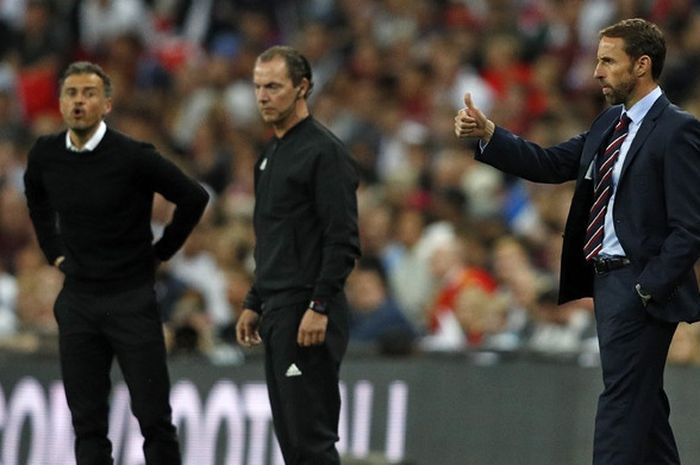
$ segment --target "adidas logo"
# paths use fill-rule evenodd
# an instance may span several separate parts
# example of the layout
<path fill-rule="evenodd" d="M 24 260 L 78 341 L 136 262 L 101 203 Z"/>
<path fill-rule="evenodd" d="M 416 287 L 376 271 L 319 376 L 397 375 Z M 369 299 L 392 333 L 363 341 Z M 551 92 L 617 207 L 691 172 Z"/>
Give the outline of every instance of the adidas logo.
<path fill-rule="evenodd" d="M 292 363 L 288 368 L 285 374 L 286 378 L 287 377 L 301 376 L 302 374 L 301 370 L 297 367 L 295 363 Z"/>

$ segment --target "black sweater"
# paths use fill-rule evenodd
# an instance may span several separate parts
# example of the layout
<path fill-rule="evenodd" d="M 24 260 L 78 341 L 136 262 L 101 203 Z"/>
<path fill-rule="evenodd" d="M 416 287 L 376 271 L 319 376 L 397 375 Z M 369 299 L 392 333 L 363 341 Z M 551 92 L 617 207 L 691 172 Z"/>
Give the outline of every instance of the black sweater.
<path fill-rule="evenodd" d="M 255 188 L 256 200 L 254 213 L 256 274 L 254 284 L 245 301 L 245 307 L 259 312 L 263 303 L 269 308 L 292 304 L 312 298 L 329 302 L 342 291 L 346 279 L 360 253 L 357 219 L 357 173 L 350 154 L 338 139 L 312 117 L 308 117 L 289 130 L 281 139 L 273 138 L 264 150 L 255 167 Z"/>
<path fill-rule="evenodd" d="M 66 275 L 65 286 L 85 292 L 115 292 L 136 287 L 153 281 L 156 260 L 168 260 L 183 243 L 200 218 L 208 199 L 206 191 L 171 162 L 159 155 L 153 145 L 133 140 L 109 128 L 94 151 L 75 153 L 65 147 L 65 132 L 39 138 L 30 150 L 24 180 L 28 206 L 40 246 L 49 262 L 53 263 L 60 256 L 66 256 L 61 268 Z M 154 192 L 159 193 L 176 205 L 172 220 L 156 244 L 152 245 L 151 216 Z"/>

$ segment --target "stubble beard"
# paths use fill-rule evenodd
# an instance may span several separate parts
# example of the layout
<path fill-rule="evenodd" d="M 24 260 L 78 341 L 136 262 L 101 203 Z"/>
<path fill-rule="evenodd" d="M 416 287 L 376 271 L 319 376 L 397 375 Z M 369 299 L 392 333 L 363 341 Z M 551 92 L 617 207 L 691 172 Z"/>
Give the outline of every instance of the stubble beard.
<path fill-rule="evenodd" d="M 627 80 L 623 81 L 616 87 L 611 88 L 611 92 L 604 96 L 610 105 L 626 104 L 634 90 L 637 85 L 637 78 L 631 75 L 631 78 Z"/>
<path fill-rule="evenodd" d="M 274 127 L 284 127 L 287 123 L 293 114 L 295 109 L 294 103 L 287 108 L 281 111 L 275 111 L 274 113 L 266 115 L 262 114 L 263 121 L 268 124 Z"/>
<path fill-rule="evenodd" d="M 94 131 L 99 123 L 99 121 L 93 124 L 84 124 L 76 123 L 78 124 L 69 125 L 70 130 L 75 134 L 80 137 L 84 137 Z"/>

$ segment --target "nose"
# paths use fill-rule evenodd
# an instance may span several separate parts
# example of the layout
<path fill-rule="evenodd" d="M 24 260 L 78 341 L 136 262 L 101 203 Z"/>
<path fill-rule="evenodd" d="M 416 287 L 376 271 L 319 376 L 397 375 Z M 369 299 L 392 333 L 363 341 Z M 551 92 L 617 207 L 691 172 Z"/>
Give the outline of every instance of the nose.
<path fill-rule="evenodd" d="M 263 89 L 261 89 L 257 91 L 257 100 L 260 102 L 264 102 L 268 100 L 268 96 L 266 91 Z"/>
<path fill-rule="evenodd" d="M 593 77 L 597 79 L 601 79 L 603 77 L 600 64 L 596 64 L 595 69 L 594 67 Z"/>

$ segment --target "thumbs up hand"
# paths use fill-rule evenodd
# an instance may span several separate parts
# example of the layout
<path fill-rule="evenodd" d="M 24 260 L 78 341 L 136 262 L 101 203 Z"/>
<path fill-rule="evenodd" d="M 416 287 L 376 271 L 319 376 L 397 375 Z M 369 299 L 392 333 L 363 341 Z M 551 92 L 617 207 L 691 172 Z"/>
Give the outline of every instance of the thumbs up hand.
<path fill-rule="evenodd" d="M 458 138 L 481 138 L 485 143 L 489 142 L 495 129 L 495 124 L 484 115 L 479 108 L 474 105 L 472 99 L 471 95 L 468 91 L 464 96 L 465 107 L 459 111 L 455 117 L 455 133 Z"/>

